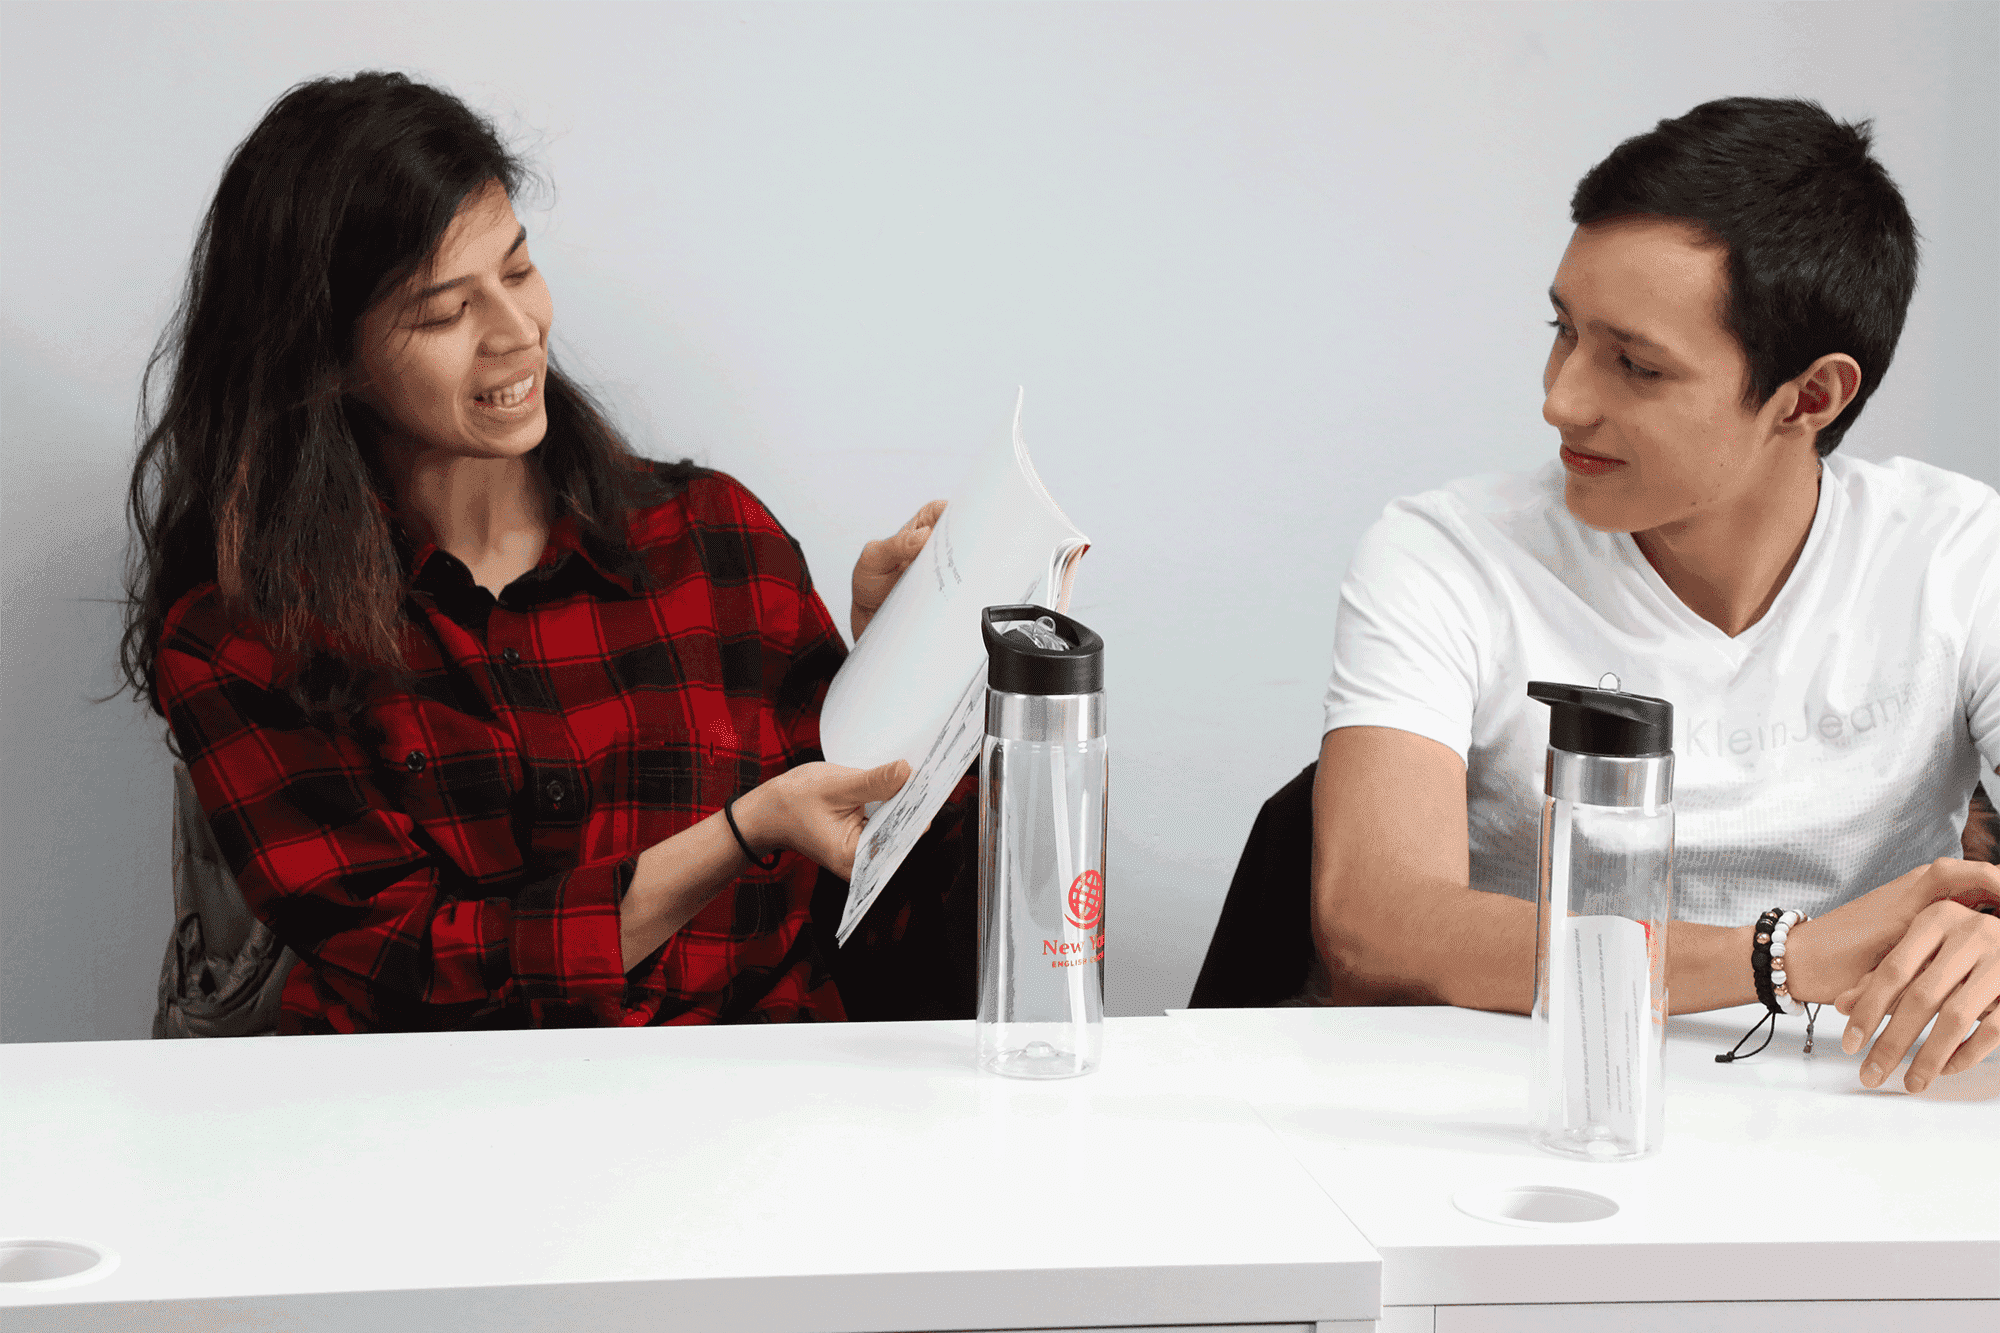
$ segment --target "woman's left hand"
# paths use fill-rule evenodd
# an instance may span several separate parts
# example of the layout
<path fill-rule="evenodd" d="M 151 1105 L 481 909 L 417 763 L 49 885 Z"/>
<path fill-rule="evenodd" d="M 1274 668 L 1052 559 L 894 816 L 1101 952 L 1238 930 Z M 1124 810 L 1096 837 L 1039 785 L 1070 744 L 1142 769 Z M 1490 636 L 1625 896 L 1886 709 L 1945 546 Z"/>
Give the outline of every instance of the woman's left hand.
<path fill-rule="evenodd" d="M 900 578 L 921 550 L 946 506 L 946 501 L 934 500 L 924 505 L 896 534 L 888 538 L 866 543 L 855 565 L 852 578 L 852 605 L 850 621 L 853 637 L 857 641 Z"/>
<path fill-rule="evenodd" d="M 1874 1033 L 1885 1015 L 1894 1015 L 1868 1054 L 1860 1080 L 1872 1088 L 1886 1080 L 1934 1016 L 1936 1024 L 1903 1080 L 1909 1093 L 1921 1092 L 1939 1073 L 1956 1073 L 1978 1063 L 2000 1045 L 2000 919 L 1947 898 L 1919 911 L 1903 936 L 1876 967 L 1833 1001 L 1836 1010 L 1850 1018 L 1841 1043 L 1847 1053 L 1857 1053 Z"/>

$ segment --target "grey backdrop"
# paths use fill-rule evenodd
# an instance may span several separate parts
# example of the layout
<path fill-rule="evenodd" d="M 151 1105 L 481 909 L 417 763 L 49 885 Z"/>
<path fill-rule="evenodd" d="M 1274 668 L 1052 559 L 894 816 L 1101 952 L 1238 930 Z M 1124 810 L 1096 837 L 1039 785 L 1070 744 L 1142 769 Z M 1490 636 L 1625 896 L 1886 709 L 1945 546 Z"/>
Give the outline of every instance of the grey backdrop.
<path fill-rule="evenodd" d="M 1844 447 L 1867 458 L 1905 453 L 1998 483 L 2000 12 L 1994 5 L 1209 5 L 76 4 L 0 8 L 0 1024 L 7 1041 L 143 1037 L 168 918 L 168 763 L 157 719 L 109 692 L 138 374 L 181 281 L 193 232 L 228 153 L 284 87 L 323 74 L 392 66 L 441 83 L 495 116 L 557 187 L 523 216 L 555 297 L 557 344 L 649 453 L 691 455 L 743 478 L 801 538 L 837 620 L 857 547 L 954 485 L 969 451 L 1004 429 L 1017 384 L 1027 386 L 1026 432 L 1050 488 L 1097 545 L 1082 564 L 1073 611 L 1108 639 L 1114 759 L 1110 1009 L 1132 1015 L 1184 1003 L 1256 806 L 1315 753 L 1333 601 L 1352 541 L 1387 500 L 1471 471 L 1538 465 L 1556 446 L 1539 413 L 1547 285 L 1567 236 L 1566 199 L 1578 176 L 1620 139 L 1717 95 L 1808 95 L 1843 117 L 1876 117 L 1879 153 L 1905 191 L 1925 238 L 1923 276 L 1897 363 Z"/>

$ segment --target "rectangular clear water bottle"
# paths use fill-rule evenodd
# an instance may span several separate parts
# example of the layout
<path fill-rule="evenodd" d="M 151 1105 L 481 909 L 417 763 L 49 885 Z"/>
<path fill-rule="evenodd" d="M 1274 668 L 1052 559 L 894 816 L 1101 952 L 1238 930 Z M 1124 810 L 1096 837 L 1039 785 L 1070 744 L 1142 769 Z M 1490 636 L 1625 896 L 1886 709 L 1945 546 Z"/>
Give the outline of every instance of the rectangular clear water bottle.
<path fill-rule="evenodd" d="M 1530 681 L 1526 693 L 1552 707 L 1540 844 L 1533 1073 L 1533 1138 L 1545 1151 L 1588 1160 L 1624 1160 L 1657 1152 L 1663 1134 L 1667 937 L 1673 880 L 1672 705 L 1665 700 L 1620 692 L 1607 676 L 1608 690 Z"/>
<path fill-rule="evenodd" d="M 980 768 L 978 1061 L 982 1068 L 1017 1078 L 1062 1078 L 1088 1073 L 1099 1064 L 1102 1038 L 1108 747 L 1103 686 L 1103 644 L 1098 635 L 1066 616 L 1037 605 L 986 607 L 981 627 L 989 657 L 986 726 Z"/>

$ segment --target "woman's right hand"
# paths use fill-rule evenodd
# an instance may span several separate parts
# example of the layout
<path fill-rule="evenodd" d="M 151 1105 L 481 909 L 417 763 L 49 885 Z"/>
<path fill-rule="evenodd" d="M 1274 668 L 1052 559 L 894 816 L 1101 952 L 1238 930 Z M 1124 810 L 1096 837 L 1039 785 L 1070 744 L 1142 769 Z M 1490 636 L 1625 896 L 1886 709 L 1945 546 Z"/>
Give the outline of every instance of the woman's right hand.
<path fill-rule="evenodd" d="M 850 878 L 869 803 L 885 800 L 898 792 L 910 776 L 910 765 L 899 759 L 866 771 L 823 762 L 806 763 L 780 774 L 737 799 L 733 809 L 744 838 L 760 855 L 776 847 L 799 852 L 843 879 Z"/>
<path fill-rule="evenodd" d="M 1952 858 L 1943 858 L 1912 870 L 1885 885 L 1792 929 L 1788 939 L 1787 990 L 1799 1001 L 1811 1003 L 1830 1002 L 1852 988 L 1878 966 L 1903 937 L 1919 914 L 1935 903 L 1949 899 L 1975 909 L 1985 903 L 2000 904 L 2000 868 Z"/>

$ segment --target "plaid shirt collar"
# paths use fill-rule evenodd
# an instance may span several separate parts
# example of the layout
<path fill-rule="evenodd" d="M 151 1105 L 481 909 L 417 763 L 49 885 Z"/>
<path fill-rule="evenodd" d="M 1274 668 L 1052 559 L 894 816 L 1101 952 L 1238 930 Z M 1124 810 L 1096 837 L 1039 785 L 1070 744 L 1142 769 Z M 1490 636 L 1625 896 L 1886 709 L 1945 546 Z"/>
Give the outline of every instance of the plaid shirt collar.
<path fill-rule="evenodd" d="M 601 582 L 627 598 L 640 592 L 621 554 L 586 529 L 574 513 L 565 513 L 553 524 L 543 552 L 535 568 L 509 586 L 531 602 L 575 588 L 579 583 Z M 412 541 L 398 523 L 393 529 L 410 591 L 449 595 L 460 591 L 470 583 L 469 570 L 456 558 L 430 540 Z"/>

